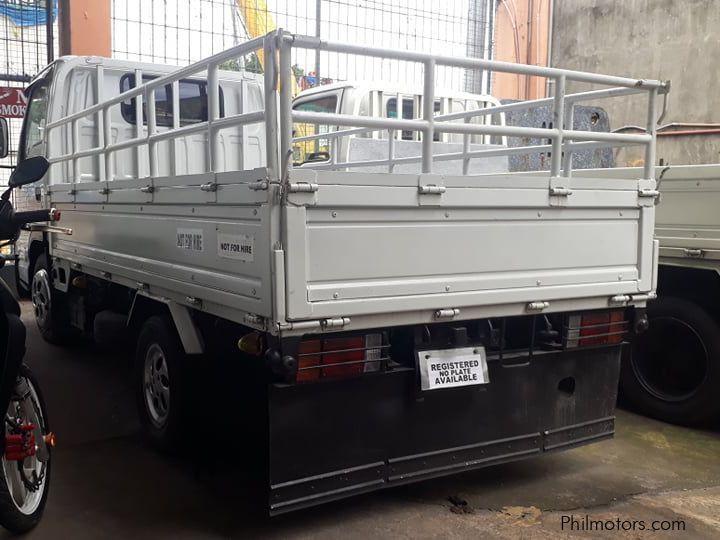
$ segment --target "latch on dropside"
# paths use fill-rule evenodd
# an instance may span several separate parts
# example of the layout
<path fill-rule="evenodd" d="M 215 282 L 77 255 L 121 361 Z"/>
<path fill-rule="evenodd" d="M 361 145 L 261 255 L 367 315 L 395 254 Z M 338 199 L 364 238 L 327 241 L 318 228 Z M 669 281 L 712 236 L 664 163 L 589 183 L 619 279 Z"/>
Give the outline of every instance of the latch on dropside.
<path fill-rule="evenodd" d="M 529 312 L 538 312 L 542 311 L 546 309 L 550 306 L 550 303 L 546 301 L 537 301 L 535 302 L 531 302 L 526 305 L 526 310 Z"/>
<path fill-rule="evenodd" d="M 570 182 L 570 177 L 554 177 L 550 179 L 548 190 L 549 198 L 549 206 L 566 206 L 568 198 L 573 192 L 569 186 Z"/>
<path fill-rule="evenodd" d="M 288 183 L 287 188 L 288 192 L 293 193 L 308 193 L 317 192 L 319 188 L 319 185 L 315 183 L 301 182 L 296 182 L 294 183 Z"/>
<path fill-rule="evenodd" d="M 350 324 L 351 319 L 348 317 L 339 317 L 335 318 L 331 318 L 318 320 L 311 320 L 290 322 L 278 323 L 277 328 L 280 330 L 312 330 L 319 329 L 323 330 L 330 329 L 341 329 Z"/>
<path fill-rule="evenodd" d="M 618 307 L 626 305 L 630 302 L 644 302 L 658 298 L 656 292 L 650 292 L 648 293 L 643 293 L 630 295 L 624 294 L 616 295 L 609 298 L 608 302 L 609 306 L 614 307 Z"/>
<path fill-rule="evenodd" d="M 701 258 L 705 256 L 705 250 L 698 248 L 684 248 L 683 251 L 684 256 L 690 258 Z"/>
<path fill-rule="evenodd" d="M 460 311 L 458 308 L 447 308 L 443 309 L 439 309 L 435 311 L 433 315 L 435 319 L 439 320 L 448 319 L 452 319 L 458 315 L 459 315 Z"/>
<path fill-rule="evenodd" d="M 655 179 L 646 180 L 645 178 L 638 181 L 637 195 L 638 193 L 638 206 L 642 207 L 645 206 L 654 206 L 660 194 L 659 190 L 655 187 L 657 186 Z"/>
<path fill-rule="evenodd" d="M 425 185 L 418 186 L 418 194 L 442 194 L 446 192 L 446 187 L 441 185 L 436 185 L 431 184 Z"/>

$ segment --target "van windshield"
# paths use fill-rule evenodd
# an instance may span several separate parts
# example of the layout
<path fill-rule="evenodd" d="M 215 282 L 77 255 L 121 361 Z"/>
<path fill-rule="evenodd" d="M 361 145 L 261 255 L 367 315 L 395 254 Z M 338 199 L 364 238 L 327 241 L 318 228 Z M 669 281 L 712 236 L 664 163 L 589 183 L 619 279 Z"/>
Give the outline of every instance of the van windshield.
<path fill-rule="evenodd" d="M 312 140 L 296 142 L 293 146 L 293 161 L 296 165 L 312 161 L 328 161 L 330 156 L 330 140 L 321 138 Z M 336 113 L 338 104 L 338 94 L 328 94 L 294 104 L 292 108 L 296 111 L 323 113 Z M 293 128 L 293 137 L 300 137 L 323 134 L 337 129 L 326 125 L 320 125 L 305 123 L 294 123 Z"/>

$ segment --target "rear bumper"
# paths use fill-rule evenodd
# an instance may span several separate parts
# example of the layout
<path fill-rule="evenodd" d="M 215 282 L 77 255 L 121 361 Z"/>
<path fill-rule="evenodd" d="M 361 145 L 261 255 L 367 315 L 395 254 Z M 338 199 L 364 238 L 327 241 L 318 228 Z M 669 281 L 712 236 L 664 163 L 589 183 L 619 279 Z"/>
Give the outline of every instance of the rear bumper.
<path fill-rule="evenodd" d="M 620 363 L 620 346 L 588 350 L 539 354 L 511 366 L 490 358 L 488 362 L 490 384 L 420 393 L 415 370 L 407 368 L 355 379 L 291 386 L 273 386 L 269 393 L 270 433 L 270 513 L 278 514 L 365 492 L 574 447 L 612 437 L 614 432 L 614 414 Z"/>

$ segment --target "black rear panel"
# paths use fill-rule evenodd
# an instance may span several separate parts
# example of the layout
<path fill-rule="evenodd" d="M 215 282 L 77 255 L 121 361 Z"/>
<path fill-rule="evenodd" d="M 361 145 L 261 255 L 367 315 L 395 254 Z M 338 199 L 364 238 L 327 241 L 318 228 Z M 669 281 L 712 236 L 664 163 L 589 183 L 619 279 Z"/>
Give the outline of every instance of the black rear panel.
<path fill-rule="evenodd" d="M 295 385 L 272 385 L 269 390 L 269 434 L 270 512 L 276 514 L 372 490 L 536 455 L 542 452 L 567 448 L 611 437 L 614 431 L 614 413 L 620 362 L 620 346 L 581 350 L 544 352 L 507 359 L 488 357 L 489 385 L 420 392 L 416 372 L 412 367 L 401 367 L 380 373 L 342 380 L 331 380 Z"/>

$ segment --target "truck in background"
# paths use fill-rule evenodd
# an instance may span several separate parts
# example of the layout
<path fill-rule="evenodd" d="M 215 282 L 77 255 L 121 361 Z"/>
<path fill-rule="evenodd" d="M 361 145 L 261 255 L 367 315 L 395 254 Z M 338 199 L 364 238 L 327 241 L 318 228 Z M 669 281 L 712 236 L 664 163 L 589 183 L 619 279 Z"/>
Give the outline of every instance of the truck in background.
<path fill-rule="evenodd" d="M 51 163 L 42 197 L 62 212 L 62 229 L 34 233 L 19 266 L 31 291 L 38 325 L 47 340 L 62 343 L 83 332 L 105 343 L 119 337 L 136 344 L 133 378 L 143 430 L 153 444 L 169 449 L 193 436 L 193 415 L 218 416 L 261 448 L 270 513 L 280 513 L 360 493 L 586 444 L 612 437 L 622 346 L 646 325 L 645 306 L 655 296 L 657 245 L 653 237 L 656 191 L 651 164 L 637 174 L 608 179 L 584 172 L 571 176 L 573 151 L 641 144 L 648 164 L 654 163 L 656 100 L 668 87 L 661 82 L 356 46 L 277 31 L 181 69 L 93 58 L 60 58 L 31 84 L 19 158 L 45 154 Z M 318 49 L 414 62 L 423 66 L 422 117 L 373 116 L 343 109 L 306 110 L 290 97 L 292 48 Z M 538 102 L 474 107 L 436 109 L 435 66 L 506 71 L 551 78 L 555 81 L 554 128 L 517 127 L 485 120 Z M 633 95 L 648 97 L 648 134 L 616 134 L 568 129 L 576 102 Z M 480 161 L 540 151 L 551 152 L 551 169 L 534 177 L 477 169 Z M 219 71 L 224 60 L 264 51 L 264 75 Z M 293 144 L 328 140 L 328 154 L 293 167 Z M 221 387 L 244 398 L 243 407 L 225 409 L 207 397 Z M 608 89 L 564 95 L 566 79 L 605 85 Z M 508 148 L 501 141 L 510 135 L 543 140 L 540 146 Z M 297 133 L 298 125 L 325 126 L 311 135 Z M 395 152 L 407 142 L 408 154 Z"/>
<path fill-rule="evenodd" d="M 696 426 L 716 425 L 720 420 L 720 309 L 720 215 L 720 164 L 704 165 L 673 165 L 657 166 L 655 174 L 661 196 L 658 200 L 655 234 L 660 246 L 659 255 L 657 298 L 649 302 L 647 312 L 649 327 L 626 351 L 620 381 L 621 398 L 635 409 L 651 417 L 677 424 Z M 593 175 L 614 178 L 643 174 L 640 168 L 617 168 L 593 171 Z"/>

